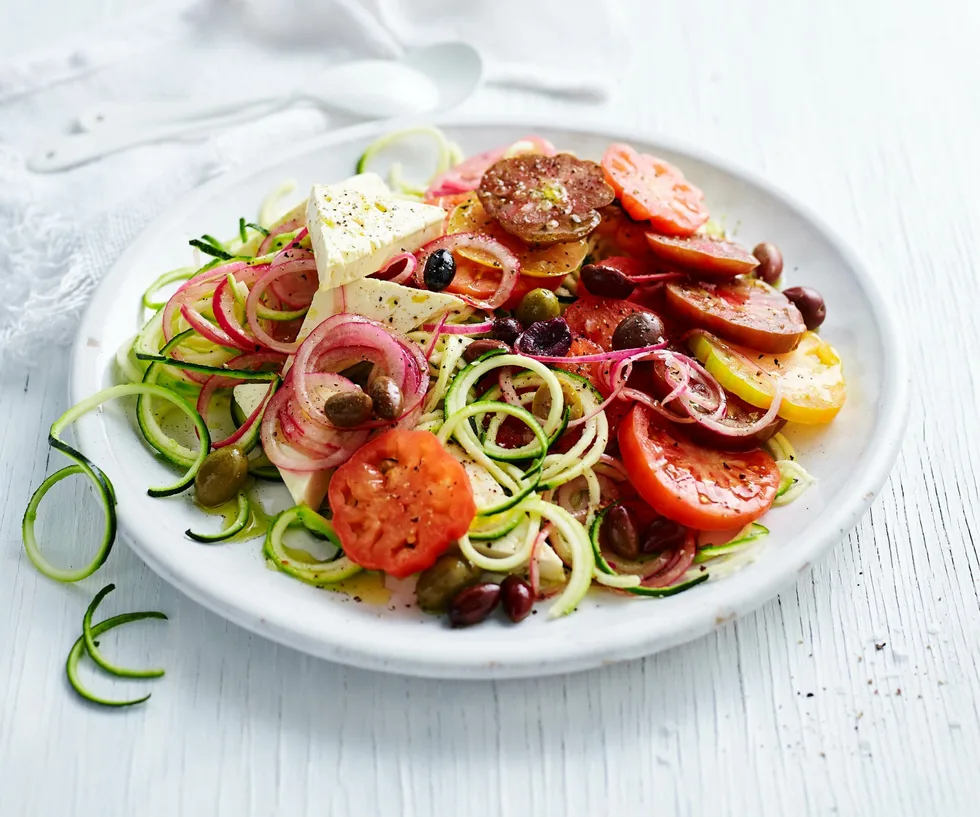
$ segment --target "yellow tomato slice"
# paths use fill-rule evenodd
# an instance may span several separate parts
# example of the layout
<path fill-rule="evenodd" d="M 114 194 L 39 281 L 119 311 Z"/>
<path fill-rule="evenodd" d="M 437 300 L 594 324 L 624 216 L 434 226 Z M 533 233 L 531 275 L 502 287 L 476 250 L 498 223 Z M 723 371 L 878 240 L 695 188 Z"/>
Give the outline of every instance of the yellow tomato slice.
<path fill-rule="evenodd" d="M 588 238 L 573 242 L 562 243 L 540 248 L 529 248 L 521 241 L 508 233 L 485 211 L 476 194 L 470 193 L 468 197 L 460 202 L 451 212 L 447 225 L 447 233 L 476 232 L 490 236 L 500 241 L 515 252 L 520 260 L 522 273 L 534 277 L 563 276 L 579 268 L 589 250 Z M 483 251 L 471 249 L 459 249 L 459 254 L 485 265 L 493 265 L 493 260 Z"/>
<path fill-rule="evenodd" d="M 846 401 L 846 386 L 841 361 L 835 349 L 813 332 L 806 332 L 795 350 L 786 354 L 764 355 L 727 343 L 706 332 L 698 331 L 691 334 L 688 344 L 695 356 L 724 388 L 756 407 L 767 408 L 771 405 L 774 391 L 774 383 L 777 379 L 783 393 L 778 415 L 788 421 L 804 424 L 824 424 L 832 421 Z"/>

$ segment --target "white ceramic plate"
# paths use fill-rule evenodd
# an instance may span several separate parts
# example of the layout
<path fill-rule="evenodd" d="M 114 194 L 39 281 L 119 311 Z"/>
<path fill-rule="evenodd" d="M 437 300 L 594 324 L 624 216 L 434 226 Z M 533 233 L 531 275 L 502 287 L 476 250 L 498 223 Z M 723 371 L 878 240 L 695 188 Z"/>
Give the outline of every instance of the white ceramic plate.
<path fill-rule="evenodd" d="M 736 573 L 666 600 L 646 600 L 594 594 L 572 616 L 550 622 L 542 611 L 516 627 L 498 618 L 471 629 L 457 630 L 400 602 L 394 609 L 359 603 L 342 594 L 313 589 L 265 567 L 260 541 L 214 546 L 200 545 L 183 536 L 187 528 L 201 525 L 202 515 L 184 496 L 159 501 L 146 496 L 146 486 L 163 483 L 172 472 L 154 459 L 134 430 L 130 406 L 113 405 L 77 424 L 80 449 L 107 471 L 117 488 L 120 528 L 137 553 L 164 579 L 216 613 L 257 633 L 309 653 L 356 666 L 423 676 L 469 678 L 534 676 L 582 669 L 646 655 L 697 637 L 765 602 L 791 583 L 854 526 L 884 482 L 898 452 L 906 421 L 908 379 L 897 333 L 883 297 L 862 265 L 819 220 L 764 182 L 728 164 L 691 150 L 632 134 L 595 134 L 566 127 L 469 122 L 445 127 L 469 154 L 511 142 L 528 133 L 541 133 L 560 147 L 598 160 L 609 141 L 622 140 L 674 162 L 705 191 L 712 211 L 739 225 L 738 238 L 749 248 L 762 239 L 777 242 L 787 260 L 788 280 L 817 286 L 826 298 L 829 316 L 821 333 L 837 347 L 845 363 L 849 392 L 847 405 L 832 425 L 810 431 L 797 427 L 788 432 L 804 464 L 820 481 L 797 502 L 765 516 L 773 534 L 755 562 Z M 97 292 L 83 322 L 74 351 L 70 390 L 73 403 L 111 383 L 114 350 L 138 328 L 138 305 L 142 291 L 162 271 L 191 262 L 187 240 L 204 232 L 233 235 L 239 215 L 253 216 L 262 197 L 288 177 L 297 179 L 299 196 L 314 182 L 333 182 L 349 176 L 362 149 L 382 128 L 373 125 L 328 135 L 260 168 L 239 170 L 200 188 L 152 225 L 122 256 Z M 272 500 L 281 508 L 288 504 L 284 488 Z"/>

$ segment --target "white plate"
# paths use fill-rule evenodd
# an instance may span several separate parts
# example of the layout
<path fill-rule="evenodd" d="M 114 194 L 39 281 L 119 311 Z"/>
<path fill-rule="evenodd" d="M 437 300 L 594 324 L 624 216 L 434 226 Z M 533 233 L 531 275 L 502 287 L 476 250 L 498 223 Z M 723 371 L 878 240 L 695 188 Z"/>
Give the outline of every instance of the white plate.
<path fill-rule="evenodd" d="M 788 433 L 805 465 L 820 481 L 797 502 L 766 515 L 772 534 L 757 560 L 739 572 L 668 599 L 650 600 L 594 595 L 569 617 L 549 622 L 543 611 L 516 627 L 498 618 L 471 629 L 456 630 L 401 603 L 394 610 L 357 602 L 341 594 L 311 588 L 265 567 L 259 542 L 204 546 L 187 539 L 183 532 L 203 519 L 185 496 L 156 501 L 145 494 L 146 486 L 162 483 L 172 472 L 154 459 L 133 429 L 130 406 L 113 405 L 77 424 L 81 450 L 107 471 L 117 489 L 120 526 L 134 550 L 164 579 L 220 615 L 266 637 L 325 658 L 362 667 L 423 676 L 468 678 L 532 676 L 583 669 L 645 655 L 693 639 L 765 602 L 787 586 L 852 528 L 883 484 L 899 450 L 908 407 L 908 381 L 900 342 L 883 296 L 861 264 L 819 220 L 766 183 L 715 158 L 635 134 L 595 134 L 562 127 L 469 122 L 445 128 L 468 154 L 511 142 L 528 133 L 541 133 L 562 148 L 598 160 L 609 141 L 624 140 L 678 164 L 706 193 L 712 211 L 739 225 L 738 238 L 749 248 L 762 239 L 777 242 L 786 257 L 788 280 L 815 286 L 825 295 L 829 315 L 821 333 L 838 348 L 845 363 L 849 392 L 847 404 L 833 425 L 809 431 L 797 426 Z M 297 178 L 301 192 L 314 182 L 337 181 L 351 174 L 364 145 L 382 129 L 374 125 L 330 134 L 258 169 L 245 168 L 201 187 L 153 224 L 123 255 L 101 285 L 88 310 L 76 342 L 71 375 L 71 400 L 78 401 L 110 383 L 114 351 L 137 327 L 140 294 L 160 272 L 191 261 L 187 240 L 202 233 L 233 235 L 240 215 L 252 216 L 263 197 L 286 178 Z M 277 487 L 279 506 L 286 507 L 285 490 Z"/>

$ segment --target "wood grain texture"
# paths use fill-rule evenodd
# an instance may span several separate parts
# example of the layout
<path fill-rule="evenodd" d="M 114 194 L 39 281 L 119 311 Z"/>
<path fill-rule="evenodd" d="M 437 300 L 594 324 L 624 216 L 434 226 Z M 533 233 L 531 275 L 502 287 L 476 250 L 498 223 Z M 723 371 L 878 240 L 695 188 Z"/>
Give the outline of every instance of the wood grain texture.
<path fill-rule="evenodd" d="M 66 404 L 65 360 L 56 354 L 33 372 L 0 369 L 0 816 L 231 815 L 583 815 L 973 815 L 980 812 L 980 710 L 980 495 L 980 384 L 978 299 L 980 85 L 976 80 L 980 9 L 976 3 L 900 0 L 662 3 L 623 0 L 623 11 L 634 47 L 615 102 L 582 113 L 583 120 L 627 125 L 690 140 L 764 174 L 815 208 L 860 251 L 896 303 L 908 339 L 915 381 L 908 437 L 894 475 L 859 526 L 794 588 L 753 614 L 693 643 L 644 660 L 582 674 L 525 682 L 437 682 L 382 676 L 314 660 L 245 633 L 175 593 L 120 545 L 101 574 L 68 588 L 39 577 L 21 553 L 19 521 L 32 487 L 59 464 L 48 460 L 45 429 Z M 148 707 L 109 713 L 82 705 L 67 688 L 61 667 L 89 598 L 110 579 L 120 587 L 105 603 L 106 611 L 165 609 L 171 622 L 138 624 L 106 642 L 123 659 L 167 666 Z M 75 548 L 98 528 L 87 487 L 63 484 L 57 517 L 43 520 L 46 539 Z M 565 113 L 565 104 L 486 89 L 472 109 Z"/>

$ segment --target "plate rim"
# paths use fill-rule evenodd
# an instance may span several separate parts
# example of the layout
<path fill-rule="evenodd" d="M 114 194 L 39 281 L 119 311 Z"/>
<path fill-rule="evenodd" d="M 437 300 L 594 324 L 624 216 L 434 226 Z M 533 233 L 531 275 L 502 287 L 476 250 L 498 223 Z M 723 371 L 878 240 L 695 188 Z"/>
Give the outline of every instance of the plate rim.
<path fill-rule="evenodd" d="M 809 543 L 794 549 L 794 556 L 783 571 L 760 571 L 754 585 L 739 589 L 738 597 L 704 604 L 686 617 L 684 625 L 665 633 L 655 629 L 649 636 L 576 645 L 571 642 L 543 663 L 540 653 L 526 651 L 502 662 L 462 651 L 421 660 L 410 649 L 392 649 L 391 640 L 381 642 L 382 648 L 298 629 L 296 620 L 266 618 L 210 586 L 198 576 L 182 574 L 135 534 L 139 523 L 121 503 L 117 509 L 120 535 L 145 564 L 175 589 L 225 619 L 276 642 L 310 654 L 355 667 L 421 677 L 468 679 L 536 677 L 590 669 L 604 664 L 643 657 L 701 637 L 725 623 L 757 609 L 800 579 L 801 575 L 854 528 L 885 484 L 901 449 L 909 414 L 910 375 L 893 305 L 859 255 L 818 213 L 754 171 L 688 142 L 650 131 L 574 120 L 566 116 L 544 120 L 523 116 L 456 115 L 418 121 L 445 127 L 555 129 L 611 140 L 645 142 L 684 155 L 751 183 L 807 222 L 844 258 L 871 305 L 883 351 L 879 421 L 873 428 L 867 454 L 850 479 L 855 489 L 843 498 L 837 510 L 814 524 Z M 90 393 L 92 383 L 85 384 L 83 372 L 90 326 L 97 318 L 99 304 L 108 299 L 109 283 L 141 254 L 140 246 L 166 233 L 182 211 L 205 202 L 247 178 L 286 161 L 310 154 L 335 144 L 379 134 L 394 127 L 390 122 L 367 122 L 325 133 L 281 151 L 273 151 L 265 162 L 233 169 L 186 193 L 148 224 L 117 258 L 95 290 L 81 320 L 72 351 L 68 387 L 72 406 Z M 79 425 L 75 435 L 81 450 L 99 448 L 98 442 Z M 716 596 L 728 583 L 716 585 Z"/>

